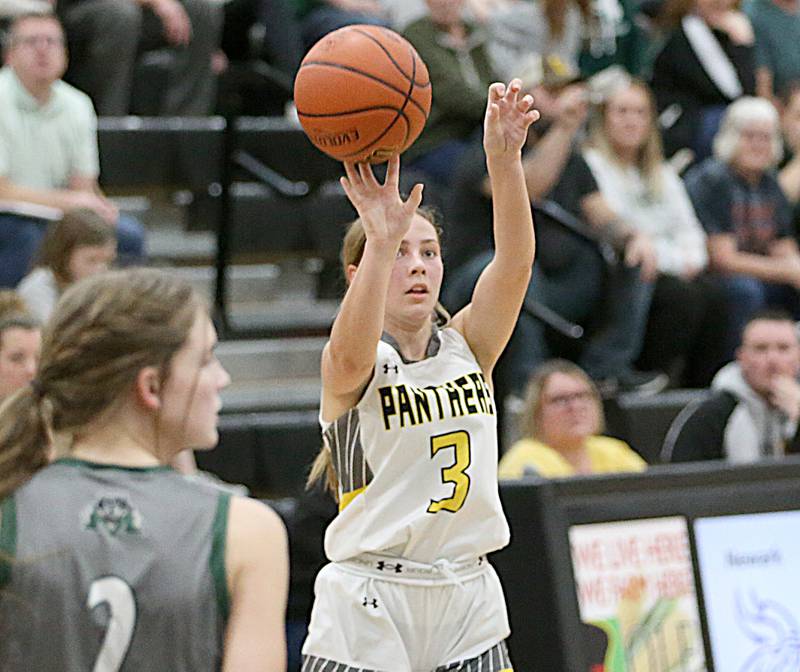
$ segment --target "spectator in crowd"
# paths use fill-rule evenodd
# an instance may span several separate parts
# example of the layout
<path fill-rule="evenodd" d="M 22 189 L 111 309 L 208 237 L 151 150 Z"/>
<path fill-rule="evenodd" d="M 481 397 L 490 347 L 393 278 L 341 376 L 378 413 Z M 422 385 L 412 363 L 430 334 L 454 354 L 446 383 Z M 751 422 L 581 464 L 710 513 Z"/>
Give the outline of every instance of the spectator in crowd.
<path fill-rule="evenodd" d="M 611 66 L 619 66 L 634 75 L 640 75 L 646 66 L 644 57 L 648 49 L 648 38 L 645 31 L 640 25 L 641 21 L 637 16 L 641 4 L 633 0 L 591 0 L 589 4 L 589 18 L 582 50 L 579 60 L 579 65 L 582 76 L 589 77 Z"/>
<path fill-rule="evenodd" d="M 753 26 L 755 34 L 757 95 L 768 98 L 775 103 L 788 93 L 790 87 L 800 80 L 800 50 L 797 45 L 800 41 L 800 7 L 795 0 L 751 0 L 744 6 Z"/>
<path fill-rule="evenodd" d="M 211 0 L 59 0 L 58 11 L 65 26 L 70 48 L 70 63 L 67 80 L 91 97 L 100 115 L 125 115 L 130 112 L 134 70 L 137 61 L 142 52 L 170 46 L 172 53 L 166 90 L 163 94 L 160 112 L 165 115 L 184 116 L 206 115 L 212 112 L 216 94 L 216 77 L 212 69 L 212 56 L 220 47 L 222 20 L 222 6 Z"/>
<path fill-rule="evenodd" d="M 293 0 L 297 16 L 301 22 L 301 33 L 305 47 L 309 48 L 326 34 L 334 30 L 353 24 L 364 24 L 388 26 L 388 13 L 379 0 Z"/>
<path fill-rule="evenodd" d="M 657 392 L 668 382 L 666 375 L 634 371 L 633 364 L 641 349 L 656 267 L 656 253 L 648 237 L 620 218 L 609 208 L 575 142 L 586 118 L 588 98 L 586 87 L 576 83 L 557 90 L 538 85 L 532 92 L 543 119 L 532 129 L 522 158 L 529 195 L 533 201 L 548 200 L 571 217 L 587 222 L 586 235 L 576 235 L 547 217 L 537 214 L 537 261 L 525 301 L 537 302 L 588 329 L 578 360 L 591 377 L 602 382 L 604 395 L 623 390 Z M 462 159 L 445 213 L 449 226 L 446 252 L 449 268 L 458 267 L 445 289 L 444 304 L 453 312 L 465 304 L 481 271 L 491 256 L 492 188 L 479 155 L 470 150 Z M 494 377 L 498 399 L 510 392 L 521 394 L 533 370 L 555 354 L 544 322 L 523 312 Z M 622 261 L 609 266 L 597 242 L 614 248 Z"/>
<path fill-rule="evenodd" d="M 525 73 L 532 68 L 536 70 L 548 67 L 562 75 L 578 72 L 578 60 L 590 12 L 590 0 L 536 0 L 532 1 L 515 1 L 496 8 L 490 14 L 486 23 L 489 36 L 487 48 L 493 70 L 502 77 L 519 76 L 525 81 Z"/>
<path fill-rule="evenodd" d="M 791 209 L 774 173 L 782 153 L 778 113 L 768 100 L 745 97 L 732 104 L 726 113 L 714 142 L 714 156 L 693 168 L 686 177 L 686 186 L 698 216 L 708 235 L 708 246 L 711 270 L 718 276 L 728 295 L 729 321 L 727 352 L 731 358 L 742 333 L 743 326 L 752 315 L 766 307 L 784 307 L 796 318 L 800 317 L 800 251 L 791 230 Z"/>
<path fill-rule="evenodd" d="M 674 462 L 723 459 L 736 463 L 743 463 L 800 452 L 800 436 L 797 429 L 800 416 L 800 345 L 796 323 L 790 314 L 778 311 L 765 311 L 754 316 L 745 327 L 735 361 L 723 368 L 714 379 L 712 396 L 706 400 L 690 405 L 679 414 L 667 435 L 662 456 L 664 460 Z"/>
<path fill-rule="evenodd" d="M 779 171 L 778 179 L 781 187 L 792 207 L 793 232 L 796 238 L 800 232 L 800 83 L 789 90 L 781 107 L 781 122 L 785 154 L 783 163 Z"/>
<path fill-rule="evenodd" d="M 45 233 L 46 221 L 29 215 L 44 210 L 51 216 L 77 208 L 89 208 L 115 227 L 120 254 L 130 263 L 143 257 L 144 231 L 134 218 L 120 216 L 118 210 L 102 193 L 98 185 L 99 164 L 96 133 L 96 116 L 87 96 L 60 80 L 66 66 L 66 54 L 63 31 L 55 15 L 22 15 L 11 24 L 4 66 L 0 71 L 0 203 L 0 278 L 0 287 L 14 287 L 29 270 L 31 261 Z"/>
<path fill-rule="evenodd" d="M 556 359 L 545 363 L 535 371 L 528 385 L 524 408 L 519 422 L 522 436 L 500 460 L 499 475 L 501 479 L 517 479 L 529 474 L 549 478 L 596 473 L 643 471 L 646 467 L 646 462 L 624 442 L 601 434 L 604 428 L 603 408 L 598 391 L 584 370 L 570 362 Z"/>
<path fill-rule="evenodd" d="M 671 157 L 678 149 L 690 148 L 698 162 L 711 154 L 711 144 L 726 106 L 743 95 L 755 95 L 755 53 L 753 29 L 746 15 L 736 8 L 736 0 L 666 0 L 659 21 L 663 28 L 670 32 L 653 65 L 652 84 L 661 118 L 666 154 Z"/>
<path fill-rule="evenodd" d="M 426 176 L 426 183 L 432 179 L 438 185 L 449 185 L 454 167 L 472 140 L 478 136 L 485 111 L 485 90 L 496 78 L 490 66 L 486 48 L 486 36 L 483 30 L 463 18 L 464 0 L 426 0 L 430 12 L 408 26 L 403 34 L 414 46 L 427 66 L 434 94 L 430 114 L 422 134 L 406 153 L 406 160 L 409 168 L 422 171 Z"/>
<path fill-rule="evenodd" d="M 27 313 L 25 303 L 13 290 L 0 290 L 0 402 L 19 389 L 28 385 L 35 376 L 38 364 L 41 347 L 41 332 L 39 324 Z"/>
<path fill-rule="evenodd" d="M 289 83 L 293 79 L 303 55 L 303 48 L 299 26 L 294 15 L 294 7 L 290 0 L 230 0 L 224 3 L 224 19 L 222 37 L 222 48 L 230 61 L 246 61 L 253 57 L 263 60 L 288 78 Z M 259 33 L 255 48 L 255 53 L 251 54 L 251 32 L 254 28 Z"/>
<path fill-rule="evenodd" d="M 623 74 L 616 86 L 597 107 L 591 119 L 589 140 L 584 155 L 606 201 L 617 216 L 647 235 L 653 242 L 656 250 L 658 274 L 655 284 L 642 353 L 638 363 L 643 368 L 670 372 L 673 384 L 691 387 L 707 387 L 716 371 L 724 362 L 723 346 L 727 327 L 727 309 L 725 293 L 718 283 L 704 274 L 707 263 L 706 238 L 681 179 L 663 156 L 653 97 L 647 85 Z"/>
<path fill-rule="evenodd" d="M 91 275 L 107 270 L 116 257 L 117 244 L 113 226 L 92 210 L 83 209 L 67 212 L 61 220 L 52 225 L 45 237 L 39 250 L 35 268 L 20 282 L 17 291 L 25 302 L 30 313 L 43 324 L 48 321 L 62 292 L 71 284 Z"/>

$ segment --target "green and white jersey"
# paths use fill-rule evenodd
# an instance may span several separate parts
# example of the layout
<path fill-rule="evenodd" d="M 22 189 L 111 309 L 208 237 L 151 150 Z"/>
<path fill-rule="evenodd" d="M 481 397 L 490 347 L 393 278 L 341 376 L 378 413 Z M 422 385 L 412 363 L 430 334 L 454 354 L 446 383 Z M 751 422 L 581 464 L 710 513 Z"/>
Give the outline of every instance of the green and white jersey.
<path fill-rule="evenodd" d="M 325 551 L 331 561 L 342 561 L 366 553 L 392 555 L 427 564 L 443 559 L 458 562 L 494 551 L 508 544 L 509 530 L 499 499 L 497 479 L 498 450 L 495 406 L 492 393 L 475 358 L 463 336 L 451 327 L 434 332 L 426 359 L 406 363 L 387 337 L 378 344 L 374 375 L 357 405 L 333 423 L 322 423 L 324 441 L 329 446 L 340 485 L 340 512 L 326 532 Z"/>
<path fill-rule="evenodd" d="M 228 601 L 224 565 L 229 496 L 209 485 L 189 481 L 168 467 L 126 468 L 65 459 L 47 466 L 2 503 L 0 584 L 0 668 L 5 672 L 199 672 L 220 670 Z"/>

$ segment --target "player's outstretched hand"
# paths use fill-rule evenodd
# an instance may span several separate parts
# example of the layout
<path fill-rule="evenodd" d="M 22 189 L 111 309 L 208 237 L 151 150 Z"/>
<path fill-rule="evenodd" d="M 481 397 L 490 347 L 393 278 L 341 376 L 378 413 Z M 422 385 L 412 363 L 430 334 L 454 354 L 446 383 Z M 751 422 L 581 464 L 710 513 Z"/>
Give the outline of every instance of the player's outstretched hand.
<path fill-rule="evenodd" d="M 356 210 L 363 224 L 367 240 L 378 243 L 399 244 L 409 228 L 413 217 L 422 200 L 423 184 L 415 184 L 407 200 L 403 201 L 399 193 L 399 185 L 400 162 L 399 156 L 394 156 L 389 160 L 387 173 L 383 185 L 376 178 L 370 164 L 345 162 L 346 177 L 342 177 L 340 181 L 348 198 Z"/>
<path fill-rule="evenodd" d="M 507 86 L 501 83 L 494 83 L 489 87 L 484 125 L 484 150 L 488 158 L 518 155 L 525 143 L 529 126 L 539 118 L 539 113 L 533 106 L 533 97 L 528 94 L 521 96 L 521 80 L 513 79 Z"/>

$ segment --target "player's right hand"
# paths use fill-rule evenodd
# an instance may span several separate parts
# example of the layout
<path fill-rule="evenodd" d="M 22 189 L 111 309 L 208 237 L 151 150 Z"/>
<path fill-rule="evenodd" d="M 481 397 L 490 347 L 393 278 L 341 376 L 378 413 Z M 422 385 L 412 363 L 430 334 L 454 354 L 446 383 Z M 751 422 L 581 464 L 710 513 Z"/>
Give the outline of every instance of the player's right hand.
<path fill-rule="evenodd" d="M 423 185 L 418 183 L 413 188 L 407 200 L 403 201 L 399 193 L 400 158 L 396 155 L 389 160 L 387 173 L 383 185 L 376 178 L 370 164 L 345 162 L 346 177 L 341 177 L 340 182 L 348 198 L 358 213 L 363 225 L 368 242 L 380 244 L 399 245 L 410 226 L 414 215 L 422 200 Z"/>

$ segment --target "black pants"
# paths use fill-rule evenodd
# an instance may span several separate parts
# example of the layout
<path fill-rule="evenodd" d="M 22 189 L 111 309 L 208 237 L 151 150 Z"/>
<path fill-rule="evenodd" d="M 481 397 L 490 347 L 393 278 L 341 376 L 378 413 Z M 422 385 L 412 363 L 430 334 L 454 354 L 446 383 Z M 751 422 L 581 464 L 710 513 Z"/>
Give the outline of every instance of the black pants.
<path fill-rule="evenodd" d="M 726 335 L 728 330 L 727 299 L 722 286 L 710 276 L 702 275 L 690 281 L 671 275 L 659 275 L 655 284 L 642 351 L 637 364 L 641 370 L 659 370 L 671 373 L 672 383 L 686 387 L 707 387 L 716 371 L 725 363 Z"/>

